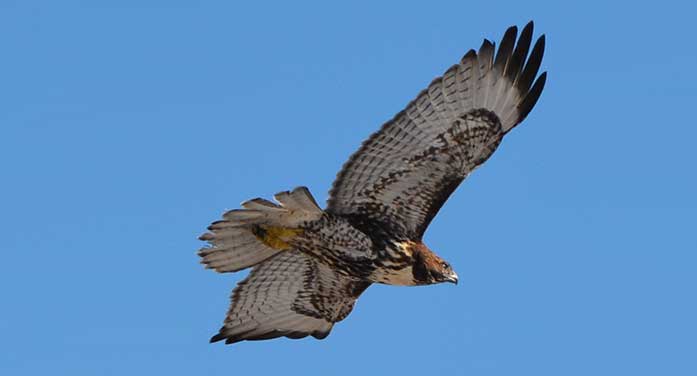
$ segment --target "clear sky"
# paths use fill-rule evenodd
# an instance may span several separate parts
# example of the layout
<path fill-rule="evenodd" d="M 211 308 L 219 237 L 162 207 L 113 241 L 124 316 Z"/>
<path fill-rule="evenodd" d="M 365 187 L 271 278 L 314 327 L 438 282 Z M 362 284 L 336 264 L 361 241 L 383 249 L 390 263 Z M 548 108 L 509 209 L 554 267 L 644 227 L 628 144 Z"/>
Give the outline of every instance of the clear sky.
<path fill-rule="evenodd" d="M 696 153 L 697 57 L 693 6 L 667 1 L 613 3 L 604 1 L 562 2 L 496 1 L 303 3 L 144 1 L 4 1 L 0 2 L 0 224 L 2 259 L 0 266 L 0 373 L 4 375 L 279 375 L 697 375 L 697 200 Z M 414 288 L 373 286 L 360 298 L 353 313 L 323 341 L 282 339 L 225 346 L 207 343 L 223 321 L 230 291 L 245 274 L 217 274 L 203 269 L 195 253 L 203 244 L 196 239 L 210 222 L 247 199 L 306 184 L 322 203 L 338 169 L 365 137 L 390 118 L 433 79 L 485 38 L 499 39 L 507 26 L 532 20 L 548 40 L 543 69 L 550 72 L 544 94 L 527 120 L 507 137 L 496 154 L 457 190 L 427 231 L 425 242 L 454 265 L 461 283 Z"/>

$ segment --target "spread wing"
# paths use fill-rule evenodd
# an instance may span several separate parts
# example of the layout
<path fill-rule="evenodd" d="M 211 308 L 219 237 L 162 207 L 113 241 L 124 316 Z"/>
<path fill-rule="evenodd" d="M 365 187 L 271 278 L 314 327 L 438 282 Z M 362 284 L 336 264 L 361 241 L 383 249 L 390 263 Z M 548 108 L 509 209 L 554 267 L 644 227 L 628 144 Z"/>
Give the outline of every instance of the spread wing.
<path fill-rule="evenodd" d="M 362 144 L 359 150 L 352 155 L 337 176 L 328 199 L 327 211 L 372 224 L 377 224 L 388 231 L 411 238 L 420 239 L 433 218 L 450 195 L 467 175 L 491 156 L 506 133 L 523 120 L 534 106 L 544 86 L 546 71 L 535 80 L 543 56 L 544 36 L 538 39 L 528 57 L 533 28 L 531 21 L 522 31 L 516 44 L 517 30 L 515 26 L 507 30 L 495 55 L 493 44 L 486 39 L 477 53 L 472 49 L 456 64 L 435 80 L 398 114 Z"/>
<path fill-rule="evenodd" d="M 328 335 L 334 323 L 344 319 L 351 311 L 357 298 L 371 284 L 363 281 L 356 281 L 339 274 L 329 267 L 295 250 L 285 251 L 254 267 L 249 276 L 238 284 L 232 295 L 232 303 L 220 332 L 211 338 L 211 342 L 225 340 L 227 344 L 245 340 L 256 340 L 269 339 L 284 336 L 291 338 L 301 338 L 311 335 L 316 338 L 323 339 Z"/>

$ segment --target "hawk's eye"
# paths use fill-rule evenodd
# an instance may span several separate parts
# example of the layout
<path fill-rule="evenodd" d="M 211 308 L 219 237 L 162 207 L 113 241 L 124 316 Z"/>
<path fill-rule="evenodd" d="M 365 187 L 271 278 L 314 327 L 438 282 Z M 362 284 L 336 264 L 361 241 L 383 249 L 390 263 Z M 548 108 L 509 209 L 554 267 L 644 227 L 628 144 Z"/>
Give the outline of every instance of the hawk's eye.
<path fill-rule="evenodd" d="M 442 265 L 441 263 L 442 268 L 447 270 L 448 268 L 449 270 L 450 266 L 447 262 L 442 262 Z"/>

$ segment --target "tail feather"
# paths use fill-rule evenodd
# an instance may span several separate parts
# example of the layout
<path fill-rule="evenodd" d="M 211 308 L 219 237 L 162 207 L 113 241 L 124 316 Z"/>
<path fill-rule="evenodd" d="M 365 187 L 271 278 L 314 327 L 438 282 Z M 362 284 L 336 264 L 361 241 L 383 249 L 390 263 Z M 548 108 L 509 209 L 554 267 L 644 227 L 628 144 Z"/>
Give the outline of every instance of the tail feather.
<path fill-rule="evenodd" d="M 274 196 L 279 204 L 260 198 L 256 198 L 245 202 L 240 205 L 245 209 L 234 209 L 223 214 L 223 219 L 213 222 L 208 228 L 209 232 L 202 235 L 199 239 L 208 242 L 209 246 L 201 249 L 198 253 L 204 265 L 219 272 L 235 272 L 255 265 L 266 260 L 276 254 L 289 248 L 288 241 L 298 234 L 302 232 L 299 228 L 303 223 L 318 219 L 324 213 L 312 197 L 308 189 L 304 187 L 298 187 L 291 191 L 281 192 Z"/>
<path fill-rule="evenodd" d="M 257 264 L 275 255 L 278 251 L 261 243 L 252 232 L 245 228 L 238 227 L 217 232 L 210 238 L 203 238 L 216 245 L 209 247 L 205 247 L 199 250 L 198 255 L 202 258 L 202 262 L 208 269 L 213 269 L 219 272 L 235 272 Z"/>
<path fill-rule="evenodd" d="M 284 210 L 281 206 L 269 201 L 262 198 L 254 198 L 256 199 L 249 200 L 242 203 L 241 206 L 246 209 L 255 210 Z"/>
<path fill-rule="evenodd" d="M 321 213 L 322 211 L 306 187 L 297 187 L 291 191 L 279 192 L 274 197 L 283 207 L 292 210 L 297 210 L 306 211 L 312 213 Z"/>

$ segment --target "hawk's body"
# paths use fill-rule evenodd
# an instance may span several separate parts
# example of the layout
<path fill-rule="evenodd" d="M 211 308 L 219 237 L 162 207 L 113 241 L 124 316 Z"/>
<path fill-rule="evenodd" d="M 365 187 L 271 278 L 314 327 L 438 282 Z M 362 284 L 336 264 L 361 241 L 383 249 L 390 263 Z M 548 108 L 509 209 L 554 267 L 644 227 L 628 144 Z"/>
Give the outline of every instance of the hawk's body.
<path fill-rule="evenodd" d="M 323 339 L 335 324 L 350 313 L 357 298 L 370 284 L 419 285 L 449 281 L 457 283 L 457 276 L 447 263 L 420 242 L 428 225 L 449 196 L 467 175 L 489 158 L 509 131 L 524 119 L 537 101 L 545 82 L 545 72 L 536 79 L 544 47 L 544 37 L 539 38 L 528 57 L 532 33 L 532 22 L 523 29 L 516 45 L 517 28 L 507 30 L 495 57 L 493 44 L 486 40 L 478 52 L 472 50 L 421 93 L 408 106 L 368 139 L 343 167 L 334 183 L 326 209 L 322 211 L 305 187 L 275 195 L 278 204 L 259 198 L 242 203 L 243 208 L 225 213 L 222 220 L 213 223 L 201 238 L 212 245 L 200 251 L 203 264 L 220 272 L 233 272 L 254 266 L 250 274 L 233 292 L 232 303 L 224 325 L 213 341 L 226 339 L 226 343 L 283 336 L 298 338 L 310 335 Z"/>

